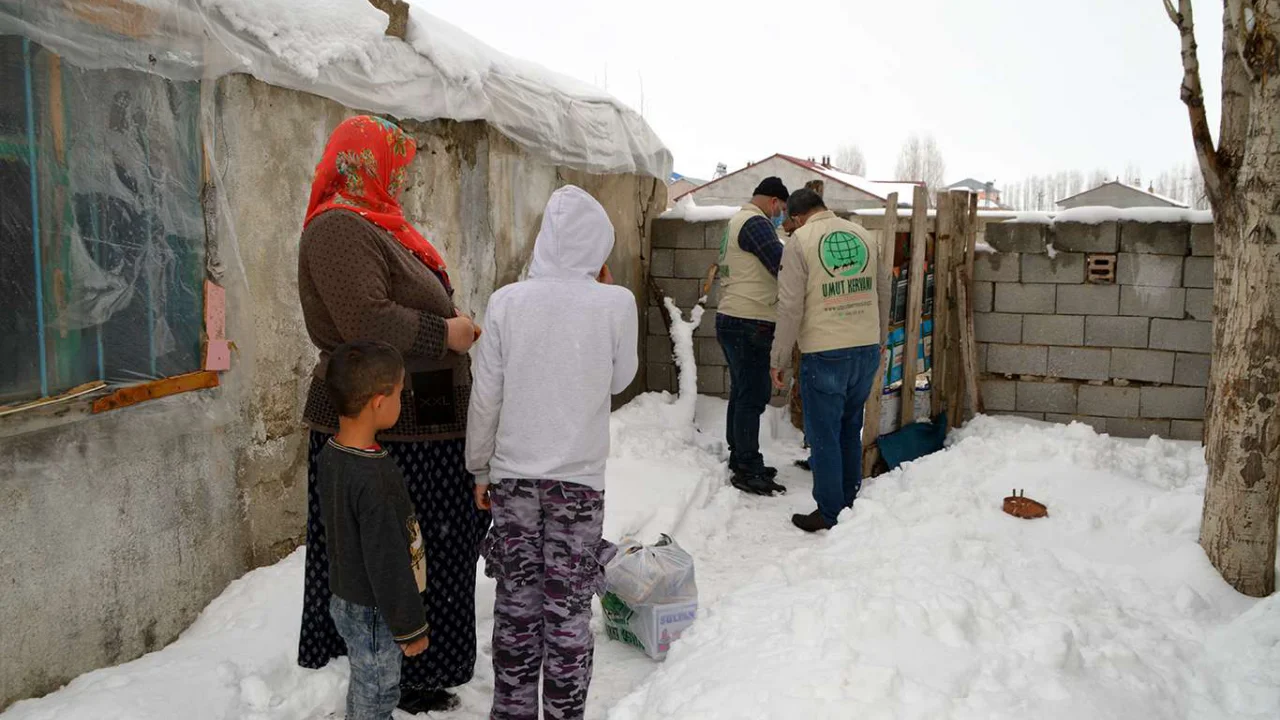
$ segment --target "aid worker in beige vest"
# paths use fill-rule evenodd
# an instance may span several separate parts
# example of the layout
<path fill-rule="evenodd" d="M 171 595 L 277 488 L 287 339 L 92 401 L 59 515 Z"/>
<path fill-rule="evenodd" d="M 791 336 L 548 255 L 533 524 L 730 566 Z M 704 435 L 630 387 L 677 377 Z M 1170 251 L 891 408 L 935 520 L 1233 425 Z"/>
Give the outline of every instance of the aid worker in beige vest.
<path fill-rule="evenodd" d="M 730 453 L 731 484 L 744 492 L 769 496 L 786 490 L 775 481 L 777 469 L 766 466 L 759 445 L 760 419 L 770 400 L 769 352 L 773 344 L 777 297 L 777 274 L 783 251 L 777 230 L 783 219 L 788 192 L 780 178 L 770 176 L 761 181 L 754 191 L 752 200 L 733 216 L 722 239 L 719 262 L 720 299 L 716 321 L 716 333 L 729 367 L 730 395 L 727 413 L 726 438 Z"/>
<path fill-rule="evenodd" d="M 863 409 L 874 382 L 880 360 L 880 335 L 876 272 L 878 257 L 865 228 L 832 214 L 815 191 L 804 189 L 789 196 L 787 212 L 800 227 L 785 246 L 780 273 L 776 331 L 771 353 L 771 374 L 775 386 L 781 388 L 783 372 L 791 363 L 793 345 L 798 341 L 801 353 L 799 376 L 805 429 L 810 447 L 814 498 L 818 507 L 813 513 L 793 516 L 792 522 L 803 531 L 814 532 L 834 526 L 841 511 L 851 506 L 861 486 Z"/>

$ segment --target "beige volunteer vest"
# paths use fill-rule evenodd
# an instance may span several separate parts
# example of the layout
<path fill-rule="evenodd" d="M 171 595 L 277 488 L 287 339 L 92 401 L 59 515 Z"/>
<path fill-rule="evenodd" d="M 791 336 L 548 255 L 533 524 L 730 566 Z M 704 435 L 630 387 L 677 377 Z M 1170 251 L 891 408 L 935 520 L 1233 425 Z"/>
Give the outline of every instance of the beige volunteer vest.
<path fill-rule="evenodd" d="M 719 261 L 720 300 L 718 312 L 732 317 L 771 322 L 777 321 L 776 307 L 778 291 L 777 280 L 754 254 L 742 250 L 738 242 L 738 236 L 744 224 L 753 216 L 768 217 L 757 207 L 749 203 L 731 218 L 721 242 Z"/>
<path fill-rule="evenodd" d="M 803 353 L 813 353 L 880 343 L 878 296 L 876 288 L 877 252 L 867 230 L 855 223 L 839 218 L 828 210 L 814 215 L 793 237 L 792 242 L 799 242 L 808 270 L 804 310 L 799 337 L 799 345 Z"/>

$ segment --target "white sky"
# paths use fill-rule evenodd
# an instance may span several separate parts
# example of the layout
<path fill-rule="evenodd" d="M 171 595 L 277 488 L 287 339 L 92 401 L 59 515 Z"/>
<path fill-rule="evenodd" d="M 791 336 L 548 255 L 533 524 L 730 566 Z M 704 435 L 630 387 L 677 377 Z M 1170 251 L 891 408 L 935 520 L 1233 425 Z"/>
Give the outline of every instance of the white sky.
<path fill-rule="evenodd" d="M 643 77 L 643 114 L 674 154 L 676 172 L 709 179 L 718 161 L 732 170 L 777 152 L 803 156 L 834 155 L 840 143 L 858 142 L 867 156 L 869 178 L 891 179 L 902 140 L 913 131 L 934 133 L 946 159 L 948 183 L 970 176 L 1004 185 L 1035 173 L 1104 168 L 1115 174 L 1136 163 L 1145 182 L 1161 171 L 1193 157 L 1187 113 L 1178 96 L 1181 77 L 1178 34 L 1158 0 L 806 0 L 802 2 L 762 2 L 758 0 L 546 0 L 430 0 L 428 10 L 501 50 L 604 87 L 622 100 L 640 110 Z M 1196 5 L 1202 72 L 1214 127 L 1219 103 L 1222 2 L 1199 0 Z"/>

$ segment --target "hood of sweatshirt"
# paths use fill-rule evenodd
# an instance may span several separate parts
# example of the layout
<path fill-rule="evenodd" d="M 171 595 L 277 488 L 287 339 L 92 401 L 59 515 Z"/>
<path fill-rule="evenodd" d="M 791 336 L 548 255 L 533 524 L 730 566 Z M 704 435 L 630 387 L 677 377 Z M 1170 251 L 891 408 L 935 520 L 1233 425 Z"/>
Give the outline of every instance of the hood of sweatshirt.
<path fill-rule="evenodd" d="M 528 277 L 532 279 L 595 279 L 613 249 L 615 238 L 614 229 L 603 207 L 590 194 L 576 186 L 569 185 L 556 190 L 547 203 L 539 233 L 536 239 Z"/>

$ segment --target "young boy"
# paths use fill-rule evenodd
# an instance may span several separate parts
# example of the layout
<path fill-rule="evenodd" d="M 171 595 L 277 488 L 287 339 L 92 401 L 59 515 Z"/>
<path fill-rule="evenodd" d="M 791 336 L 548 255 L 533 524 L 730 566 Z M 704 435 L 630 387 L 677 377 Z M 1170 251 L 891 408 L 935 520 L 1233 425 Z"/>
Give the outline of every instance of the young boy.
<path fill-rule="evenodd" d="M 467 466 L 476 476 L 476 504 L 493 512 L 493 527 L 485 545 L 486 573 L 498 580 L 494 614 L 493 658 L 495 685 L 491 717 L 495 720 L 537 720 L 540 674 L 543 716 L 548 720 L 582 719 L 592 670 L 594 640 L 590 628 L 592 595 L 603 588 L 603 566 L 615 551 L 602 537 L 605 463 L 609 452 L 611 396 L 625 390 L 636 374 L 638 322 L 635 297 L 624 288 L 612 286 L 605 262 L 614 244 L 614 230 L 602 206 L 583 190 L 568 185 L 554 193 L 546 208 L 527 280 L 505 287 L 492 295 L 485 318 L 486 332 L 475 348 L 467 437 Z"/>
<path fill-rule="evenodd" d="M 404 374 L 402 357 L 394 347 L 380 342 L 356 342 L 340 346 L 332 352 L 324 380 L 340 415 L 338 434 L 330 440 L 319 456 L 318 485 L 322 518 L 328 540 L 330 613 L 348 649 L 351 675 L 346 707 L 346 720 L 389 720 L 399 701 L 401 657 L 418 655 L 428 647 L 428 628 L 420 593 L 425 589 L 425 555 L 420 531 L 401 471 L 375 441 L 377 431 L 394 426 L 400 414 Z"/>

